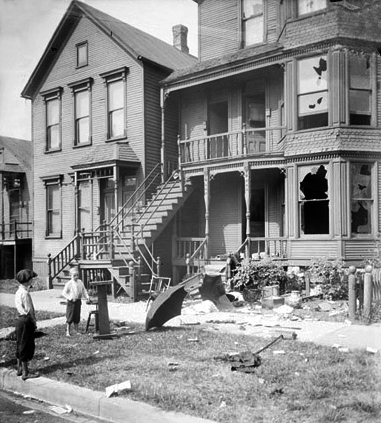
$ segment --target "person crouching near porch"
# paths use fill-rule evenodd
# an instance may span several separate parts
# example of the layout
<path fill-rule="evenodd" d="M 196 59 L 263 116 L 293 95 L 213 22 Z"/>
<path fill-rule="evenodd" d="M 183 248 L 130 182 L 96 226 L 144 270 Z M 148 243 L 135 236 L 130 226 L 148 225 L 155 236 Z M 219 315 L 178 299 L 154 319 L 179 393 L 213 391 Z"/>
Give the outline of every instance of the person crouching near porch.
<path fill-rule="evenodd" d="M 39 377 L 39 372 L 31 372 L 28 367 L 28 362 L 34 357 L 35 347 L 35 331 L 37 327 L 34 306 L 29 290 L 31 287 L 32 279 L 38 275 L 30 269 L 24 269 L 17 272 L 16 279 L 20 285 L 15 295 L 15 305 L 19 315 L 15 326 L 16 339 L 17 376 L 22 376 L 22 380 Z"/>
<path fill-rule="evenodd" d="M 88 293 L 82 281 L 78 277 L 79 275 L 78 268 L 74 267 L 70 269 L 71 280 L 66 283 L 62 293 L 62 296 L 67 299 L 66 314 L 66 319 L 67 323 L 66 328 L 66 336 L 69 337 L 71 336 L 71 324 L 74 323 L 74 329 L 78 334 L 78 325 L 80 320 L 81 310 L 81 303 L 82 299 L 90 300 Z"/>

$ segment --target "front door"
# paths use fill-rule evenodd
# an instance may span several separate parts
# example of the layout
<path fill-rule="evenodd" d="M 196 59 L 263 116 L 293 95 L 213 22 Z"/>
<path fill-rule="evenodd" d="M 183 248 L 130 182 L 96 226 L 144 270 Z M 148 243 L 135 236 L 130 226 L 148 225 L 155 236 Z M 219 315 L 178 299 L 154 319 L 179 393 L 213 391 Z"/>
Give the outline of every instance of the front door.
<path fill-rule="evenodd" d="M 256 94 L 250 95 L 246 97 L 246 112 L 247 144 L 249 154 L 264 152 L 266 151 L 266 132 L 255 130 L 258 128 L 262 128 L 266 127 L 265 108 L 265 92 L 261 92 Z"/>
<path fill-rule="evenodd" d="M 9 222 L 10 224 L 10 232 L 13 236 L 15 235 L 15 231 L 16 223 L 20 223 L 20 190 L 18 189 L 13 189 L 9 191 L 10 216 Z"/>
<path fill-rule="evenodd" d="M 105 191 L 104 194 L 103 220 L 104 220 L 108 223 L 114 218 L 115 214 L 115 198 L 114 191 Z"/>

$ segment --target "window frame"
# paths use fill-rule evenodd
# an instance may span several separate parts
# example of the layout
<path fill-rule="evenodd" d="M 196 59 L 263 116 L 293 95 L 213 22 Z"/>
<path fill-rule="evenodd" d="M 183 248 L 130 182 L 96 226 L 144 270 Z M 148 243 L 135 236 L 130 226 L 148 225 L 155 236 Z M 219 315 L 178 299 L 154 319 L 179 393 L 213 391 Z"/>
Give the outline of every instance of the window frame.
<path fill-rule="evenodd" d="M 103 80 L 105 88 L 106 106 L 106 123 L 106 141 L 113 141 L 127 138 L 127 81 L 128 67 L 123 67 L 118 69 L 100 74 L 100 76 Z M 117 110 L 123 110 L 123 133 L 114 135 L 113 137 L 112 132 L 110 117 L 110 98 L 109 90 L 110 84 L 121 81 L 123 85 L 122 91 L 123 89 L 123 107 Z"/>
<path fill-rule="evenodd" d="M 296 166 L 296 179 L 297 183 L 296 188 L 296 194 L 297 220 L 297 233 L 299 238 L 307 239 L 310 238 L 327 238 L 331 237 L 332 229 L 332 200 L 330 194 L 332 190 L 332 168 L 330 162 L 317 162 L 313 163 L 306 163 Z M 300 185 L 301 183 L 307 175 L 307 174 L 301 179 L 301 169 L 306 168 L 311 170 L 316 167 L 317 169 L 322 165 L 326 171 L 327 187 L 327 198 L 323 199 L 302 199 L 301 196 L 302 193 Z M 302 205 L 315 203 L 317 202 L 321 203 L 325 201 L 328 205 L 328 233 L 305 233 L 305 230 L 302 230 Z"/>
<path fill-rule="evenodd" d="M 267 32 L 266 28 L 267 22 L 266 16 L 267 4 L 267 0 L 262 0 L 262 13 L 253 14 L 249 16 L 245 16 L 245 0 L 241 0 L 240 5 L 240 14 L 241 18 L 240 22 L 241 30 L 240 29 L 241 35 L 241 46 L 244 48 L 262 44 L 266 42 L 267 38 Z M 254 21 L 262 16 L 262 31 L 261 40 L 256 42 L 250 43 L 247 42 L 246 32 L 247 22 Z"/>
<path fill-rule="evenodd" d="M 294 120 L 294 127 L 296 131 L 308 131 L 312 129 L 314 130 L 318 128 L 325 128 L 329 127 L 330 123 L 330 112 L 331 108 L 330 99 L 331 92 L 330 79 L 330 56 L 329 52 L 324 52 L 318 55 L 312 55 L 299 57 L 294 60 L 294 67 L 295 71 L 294 82 L 295 87 L 294 92 L 295 97 Z M 326 88 L 323 90 L 315 90 L 299 93 L 299 85 L 301 81 L 299 78 L 300 70 L 299 68 L 302 61 L 316 58 L 323 58 L 326 62 L 327 69 L 326 70 Z M 300 119 L 306 117 L 308 117 L 325 114 L 324 110 L 320 112 L 314 112 L 307 114 L 303 112 L 303 116 L 300 115 L 299 106 L 299 98 L 309 95 L 317 94 L 318 93 L 326 93 L 327 108 L 326 109 L 327 118 L 326 119 L 327 121 L 325 125 L 311 126 L 300 128 L 301 124 Z"/>
<path fill-rule="evenodd" d="M 88 43 L 89 42 L 86 41 L 76 44 L 76 68 L 81 68 L 87 66 L 88 66 Z M 80 49 L 82 48 L 85 47 L 85 60 L 82 62 L 80 62 Z"/>
<path fill-rule="evenodd" d="M 92 144 L 92 88 L 93 78 L 86 78 L 86 79 L 69 84 L 68 83 L 68 87 L 72 89 L 73 103 L 73 147 L 79 147 L 88 146 Z M 78 93 L 82 93 L 88 91 L 88 116 L 77 117 L 77 97 Z M 78 122 L 84 118 L 88 118 L 88 132 L 89 134 L 87 142 L 80 142 L 79 138 L 78 127 Z"/>
<path fill-rule="evenodd" d="M 42 178 L 45 186 L 45 239 L 62 239 L 62 185 L 63 175 L 57 175 L 44 178 Z M 51 209 L 49 202 L 49 189 L 53 187 L 58 187 L 58 199 L 59 203 L 56 208 L 55 204 Z M 58 211 L 58 221 L 59 227 L 57 231 L 51 230 L 50 218 L 56 212 Z"/>
<path fill-rule="evenodd" d="M 370 238 L 374 236 L 374 234 L 377 229 L 376 219 L 377 217 L 377 210 L 375 206 L 377 203 L 377 192 L 375 188 L 376 170 L 376 166 L 374 162 L 357 160 L 352 161 L 348 162 L 348 191 L 349 195 L 348 208 L 348 213 L 350 217 L 349 222 L 349 231 L 350 237 L 355 239 L 362 238 Z M 352 229 L 353 218 L 352 217 L 353 210 L 352 209 L 352 203 L 362 201 L 370 203 L 370 228 L 369 232 L 353 232 Z M 353 192 L 353 179 L 352 166 L 362 166 L 364 165 L 370 168 L 369 173 L 370 179 L 369 183 L 370 187 L 370 197 L 354 197 Z"/>
<path fill-rule="evenodd" d="M 363 53 L 364 57 L 369 61 L 369 88 L 365 89 L 357 88 L 351 86 L 351 58 L 362 53 L 358 52 L 354 54 L 349 51 L 346 51 L 346 71 L 348 76 L 347 87 L 347 124 L 350 126 L 354 126 L 364 128 L 368 128 L 372 127 L 376 125 L 377 107 L 377 101 L 376 97 L 377 89 L 377 82 L 375 65 L 376 61 L 374 55 L 370 53 Z M 351 91 L 355 91 L 368 92 L 370 97 L 369 102 L 369 124 L 351 123 L 351 115 L 361 115 L 361 113 L 352 112 L 351 107 Z"/>
<path fill-rule="evenodd" d="M 45 153 L 58 152 L 62 150 L 62 97 L 63 87 L 58 87 L 51 90 L 48 90 L 40 93 L 42 97 L 44 102 L 45 112 Z M 58 122 L 53 125 L 49 125 L 49 102 L 56 101 L 58 102 Z M 49 144 L 51 144 L 51 140 L 49 143 L 49 129 L 54 126 L 58 126 L 58 146 L 54 148 L 49 147 Z"/>

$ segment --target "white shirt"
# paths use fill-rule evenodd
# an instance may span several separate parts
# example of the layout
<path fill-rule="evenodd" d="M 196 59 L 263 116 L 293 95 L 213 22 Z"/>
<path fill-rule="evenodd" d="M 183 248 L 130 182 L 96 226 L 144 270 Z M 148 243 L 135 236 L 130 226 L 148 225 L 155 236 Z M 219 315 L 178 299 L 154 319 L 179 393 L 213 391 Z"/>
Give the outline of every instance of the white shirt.
<path fill-rule="evenodd" d="M 89 299 L 89 296 L 84 286 L 83 282 L 79 279 L 78 278 L 76 282 L 72 279 L 68 282 L 67 282 L 63 290 L 62 295 L 65 298 L 70 301 L 76 301 L 76 300 L 84 298 Z"/>
<path fill-rule="evenodd" d="M 32 320 L 36 322 L 35 313 L 33 302 L 30 294 L 28 290 L 25 285 L 20 284 L 20 285 L 15 295 L 15 305 L 19 315 L 29 315 Z"/>

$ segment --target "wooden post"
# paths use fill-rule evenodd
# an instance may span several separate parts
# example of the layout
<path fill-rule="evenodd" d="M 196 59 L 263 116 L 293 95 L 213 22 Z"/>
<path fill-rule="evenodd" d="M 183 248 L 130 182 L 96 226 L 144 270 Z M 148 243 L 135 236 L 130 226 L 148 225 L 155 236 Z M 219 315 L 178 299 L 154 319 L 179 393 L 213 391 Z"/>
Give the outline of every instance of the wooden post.
<path fill-rule="evenodd" d="M 245 165 L 243 173 L 244 179 L 244 192 L 246 208 L 246 238 L 248 241 L 246 245 L 246 249 L 245 254 L 248 259 L 250 258 L 251 251 L 250 250 L 250 238 L 251 234 L 250 227 L 250 218 L 251 214 L 250 213 L 251 191 L 251 174 L 250 169 L 248 165 Z"/>
<path fill-rule="evenodd" d="M 369 265 L 365 267 L 364 284 L 364 316 L 365 318 L 369 318 L 371 313 L 372 297 L 372 267 L 373 266 Z"/>
<path fill-rule="evenodd" d="M 210 196 L 210 179 L 209 172 L 207 168 L 205 168 L 204 171 L 204 193 L 205 215 L 205 228 L 206 248 L 206 252 L 205 250 L 206 255 L 205 259 L 206 261 L 209 257 L 209 218 Z"/>
<path fill-rule="evenodd" d="M 157 258 L 157 276 L 161 276 L 160 275 L 161 271 L 160 273 L 161 261 L 159 255 Z"/>
<path fill-rule="evenodd" d="M 134 265 L 134 261 L 133 263 L 132 259 L 129 263 L 129 270 L 130 290 L 130 297 L 132 302 L 136 302 L 138 301 L 137 296 L 138 298 L 138 290 L 136 276 Z"/>
<path fill-rule="evenodd" d="M 51 260 L 51 255 L 49 252 L 47 261 L 48 267 L 48 272 L 47 281 L 48 289 L 52 289 L 53 287 L 51 273 L 51 264 L 52 258 Z"/>
<path fill-rule="evenodd" d="M 349 268 L 348 285 L 348 292 L 349 314 L 349 318 L 352 323 L 355 320 L 356 312 L 356 278 L 355 276 L 356 270 L 355 266 L 350 266 Z"/>
<path fill-rule="evenodd" d="M 305 282 L 305 296 L 308 297 L 310 296 L 310 275 L 307 271 L 304 276 Z"/>

